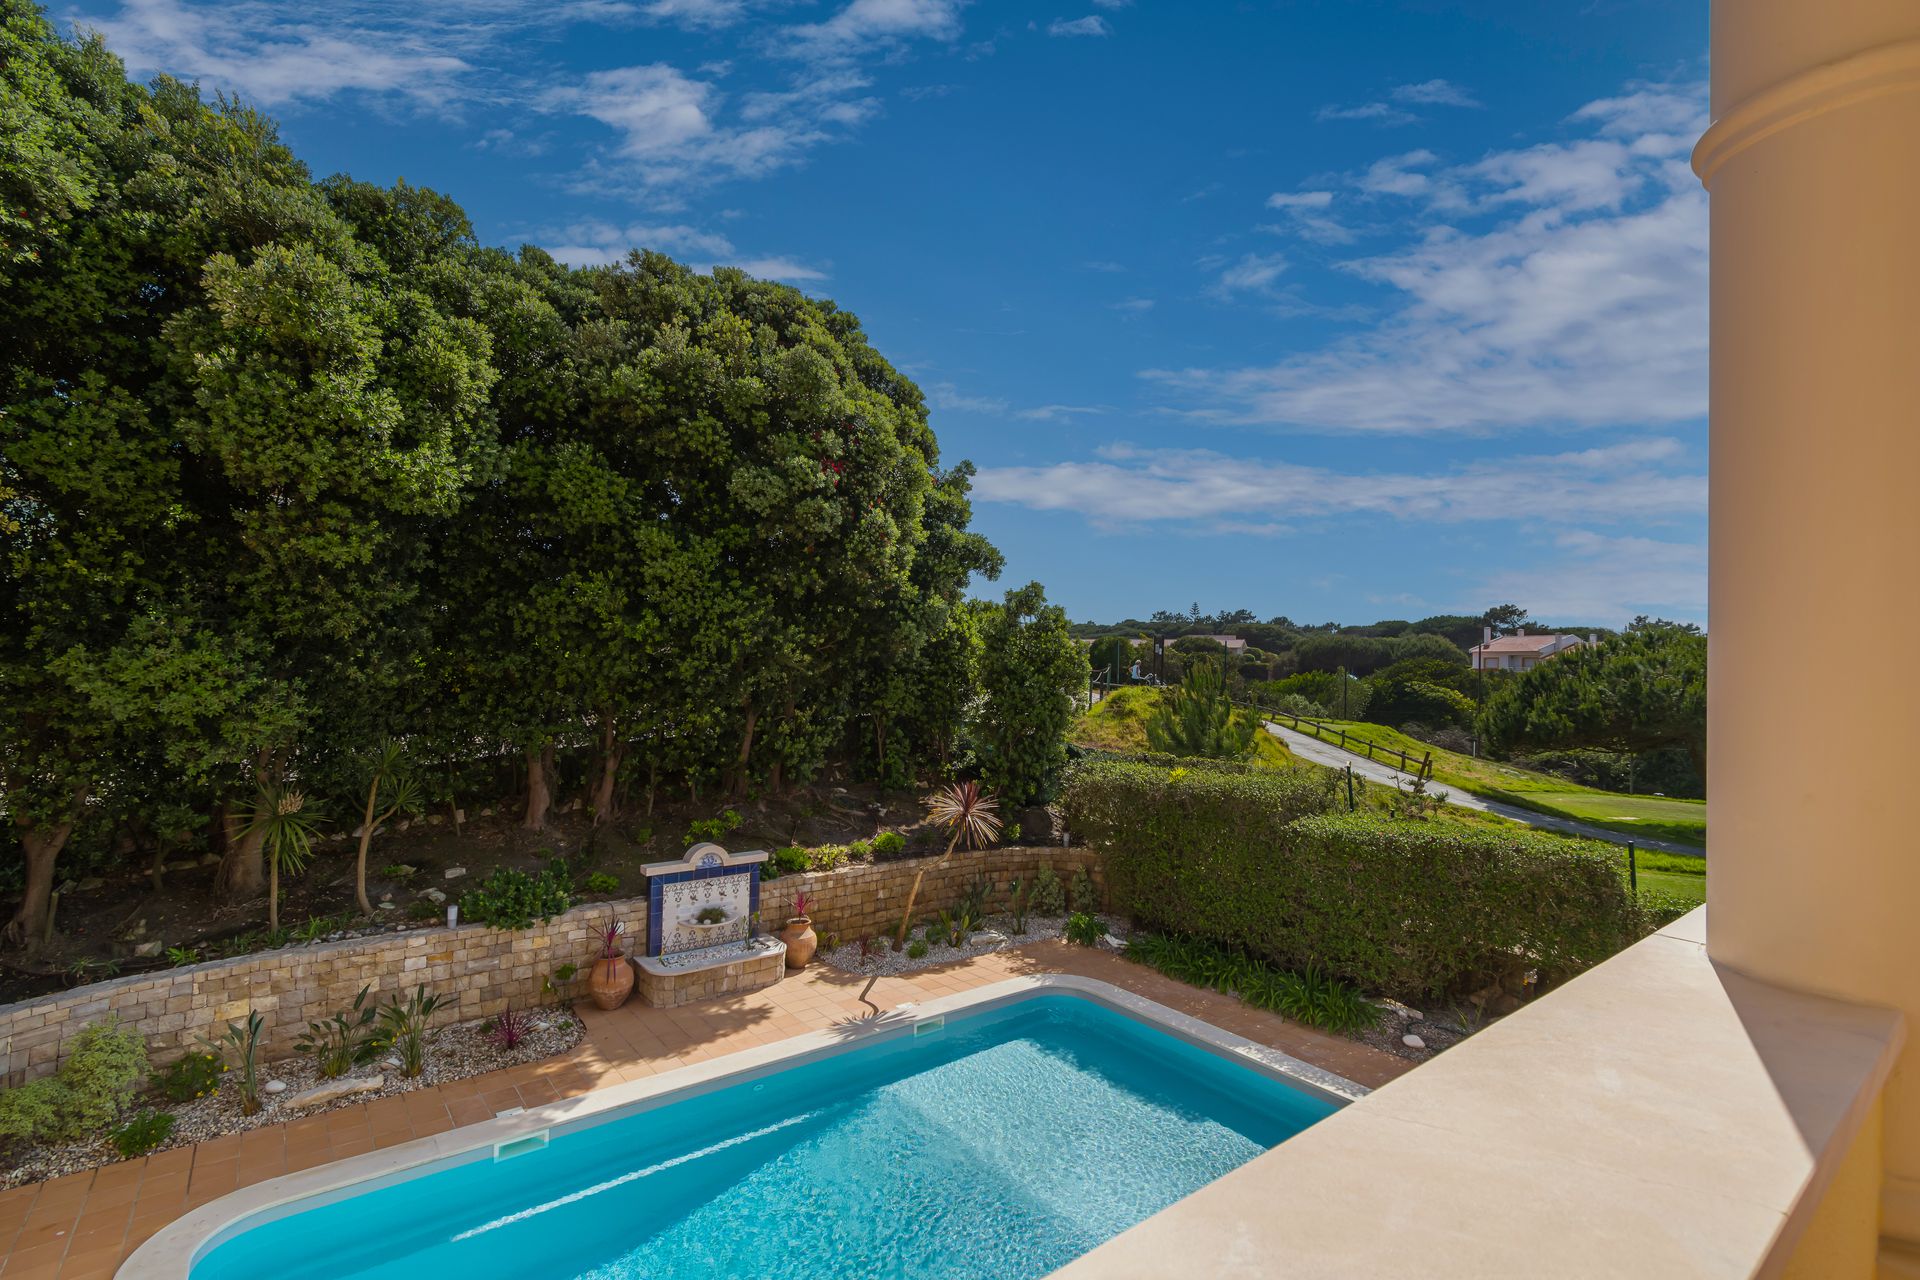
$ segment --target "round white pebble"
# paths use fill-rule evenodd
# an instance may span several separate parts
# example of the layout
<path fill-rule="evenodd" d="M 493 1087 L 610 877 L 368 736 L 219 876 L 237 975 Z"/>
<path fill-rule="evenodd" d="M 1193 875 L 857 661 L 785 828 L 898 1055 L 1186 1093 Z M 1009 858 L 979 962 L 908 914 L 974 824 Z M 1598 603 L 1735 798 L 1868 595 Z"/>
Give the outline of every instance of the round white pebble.
<path fill-rule="evenodd" d="M 284 1081 L 276 1080 L 269 1080 L 261 1087 L 261 1091 L 266 1094 L 278 1094 L 284 1092 L 288 1087 Z"/>
<path fill-rule="evenodd" d="M 1409 1048 L 1417 1049 L 1421 1049 L 1425 1047 L 1425 1042 L 1422 1037 L 1416 1034 L 1407 1034 L 1402 1037 L 1402 1043 Z"/>

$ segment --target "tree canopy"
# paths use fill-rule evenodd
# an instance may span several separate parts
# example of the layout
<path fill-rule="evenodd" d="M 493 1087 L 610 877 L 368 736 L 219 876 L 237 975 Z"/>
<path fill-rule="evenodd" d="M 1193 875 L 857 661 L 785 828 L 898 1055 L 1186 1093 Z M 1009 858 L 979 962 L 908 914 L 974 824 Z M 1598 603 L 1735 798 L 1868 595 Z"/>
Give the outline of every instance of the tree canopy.
<path fill-rule="evenodd" d="M 13 940 L 36 940 L 66 842 L 134 818 L 222 853 L 222 886 L 241 897 L 262 887 L 265 803 L 297 787 L 315 812 L 349 814 L 367 804 L 367 760 L 398 742 L 426 803 L 481 784 L 499 758 L 519 760 L 528 825 L 542 823 L 560 784 L 557 752 L 591 758 L 586 801 L 600 819 L 658 788 L 777 788 L 815 775 L 831 757 L 894 784 L 957 765 L 970 716 L 987 707 L 981 739 L 1010 786 L 1031 792 L 1060 753 L 1064 701 L 1086 664 L 1035 585 L 1000 608 L 966 600 L 971 579 L 998 575 L 1000 554 L 969 526 L 970 465 L 943 465 L 921 391 L 871 347 L 855 316 L 826 301 L 725 268 L 704 276 L 653 252 L 604 268 L 570 270 L 539 250 L 481 247 L 456 201 L 403 181 L 386 188 L 339 175 L 316 183 L 261 114 L 164 77 L 137 86 L 98 39 L 64 41 L 32 6 L 7 4 L 0 49 L 0 798 L 26 869 Z"/>
<path fill-rule="evenodd" d="M 1706 748 L 1706 637 L 1695 628 L 1647 623 L 1594 645 L 1575 648 L 1501 683 L 1484 702 L 1476 728 L 1490 748 L 1498 752 L 1586 748 L 1632 753 L 1670 747 L 1684 749 L 1704 779 Z"/>

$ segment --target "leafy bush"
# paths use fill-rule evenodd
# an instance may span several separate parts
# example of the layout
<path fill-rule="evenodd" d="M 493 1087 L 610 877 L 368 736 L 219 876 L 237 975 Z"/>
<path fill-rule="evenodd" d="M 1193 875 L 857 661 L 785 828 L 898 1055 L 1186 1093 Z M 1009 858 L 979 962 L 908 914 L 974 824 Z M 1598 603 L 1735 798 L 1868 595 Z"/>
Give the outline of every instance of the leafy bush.
<path fill-rule="evenodd" d="M 377 1010 L 368 1004 L 370 984 L 362 987 L 349 1010 L 338 1011 L 330 1018 L 310 1023 L 293 1044 L 296 1052 L 312 1056 L 322 1077 L 333 1079 L 344 1075 L 355 1066 L 362 1065 L 376 1057 L 382 1046 L 373 1029 Z"/>
<path fill-rule="evenodd" d="M 64 1099 L 64 1091 L 55 1077 L 44 1077 L 0 1093 L 0 1139 L 8 1143 L 30 1143 L 41 1140 L 55 1129 L 60 1106 Z"/>
<path fill-rule="evenodd" d="M 405 1002 L 395 996 L 379 1009 L 379 1019 L 386 1039 L 401 1062 L 401 1074 L 407 1078 L 416 1078 L 423 1073 L 426 1048 L 426 1037 L 434 1014 L 440 1007 L 454 1003 L 449 998 L 429 993 L 422 983 Z"/>
<path fill-rule="evenodd" d="M 1683 895 L 1662 889 L 1647 888 L 1640 891 L 1639 902 L 1642 909 L 1646 914 L 1650 925 L 1655 928 L 1663 927 L 1698 907 L 1697 902 Z"/>
<path fill-rule="evenodd" d="M 1098 892 L 1087 868 L 1083 866 L 1076 870 L 1070 883 L 1069 896 L 1072 911 L 1076 913 L 1091 914 L 1099 911 L 1101 906 Z"/>
<path fill-rule="evenodd" d="M 1107 926 L 1098 917 L 1082 912 L 1076 912 L 1067 918 L 1064 929 L 1065 940 L 1070 944 L 1082 946 L 1094 946 L 1107 932 Z"/>
<path fill-rule="evenodd" d="M 0 1138 L 16 1141 L 65 1143 L 96 1136 L 107 1130 L 129 1106 L 147 1074 L 147 1056 L 143 1040 L 132 1029 L 120 1027 L 116 1018 L 86 1027 L 71 1040 L 68 1056 L 54 1074 L 0 1094 Z"/>
<path fill-rule="evenodd" d="M 743 820 L 740 814 L 731 808 L 712 818 L 694 820 L 689 823 L 686 834 L 686 844 L 691 845 L 702 842 L 719 842 L 741 824 Z"/>
<path fill-rule="evenodd" d="M 917 960 L 925 957 L 929 951 L 929 945 L 925 940 L 915 939 L 906 947 L 906 954 L 908 958 Z"/>
<path fill-rule="evenodd" d="M 1067 905 L 1065 889 L 1058 877 L 1050 867 L 1042 866 L 1037 872 L 1027 899 L 1027 906 L 1032 914 L 1044 917 L 1058 917 L 1066 914 Z"/>
<path fill-rule="evenodd" d="M 805 848 L 798 846 L 787 846 L 774 851 L 763 865 L 761 878 L 768 881 L 778 879 L 781 875 L 804 872 L 809 869 L 809 855 Z"/>
<path fill-rule="evenodd" d="M 501 868 L 463 895 L 459 905 L 461 918 L 506 929 L 528 929 L 536 920 L 545 921 L 567 910 L 572 901 L 566 877 L 549 868 L 534 877 L 516 869 Z"/>
<path fill-rule="evenodd" d="M 122 1158 L 132 1159 L 149 1153 L 159 1147 L 172 1135 L 177 1119 L 169 1113 L 146 1109 L 108 1132 L 108 1137 Z"/>
<path fill-rule="evenodd" d="M 860 857 L 863 851 L 859 843 L 852 846 L 844 845 L 828 845 L 812 848 L 807 851 L 808 869 L 824 871 L 835 869 L 843 864 L 851 857 Z"/>
<path fill-rule="evenodd" d="M 171 1102 L 182 1103 L 204 1096 L 217 1088 L 221 1074 L 227 1069 L 221 1059 L 212 1053 L 190 1052 L 160 1071 L 151 1074 L 150 1083 L 154 1089 Z"/>
<path fill-rule="evenodd" d="M 1311 966 L 1301 973 L 1288 972 L 1196 937 L 1141 933 L 1131 938 L 1123 955 L 1178 980 L 1232 994 L 1257 1007 L 1264 1008 L 1301 1023 L 1342 1034 L 1351 1034 L 1377 1025 L 1382 1010 L 1364 997 L 1357 989 Z"/>
<path fill-rule="evenodd" d="M 583 882 L 583 887 L 586 892 L 596 894 L 611 894 L 619 891 L 620 883 L 617 877 L 608 873 L 601 872 L 588 875 Z"/>
<path fill-rule="evenodd" d="M 884 831 L 875 836 L 872 841 L 873 854 L 876 860 L 886 860 L 901 857 L 906 849 L 906 838 L 896 831 Z"/>
<path fill-rule="evenodd" d="M 1148 928 L 1187 931 L 1294 971 L 1314 965 L 1367 988 L 1412 996 L 1445 993 L 1514 953 L 1551 972 L 1572 972 L 1599 962 L 1641 934 L 1645 917 L 1622 883 L 1614 850 L 1594 842 L 1397 822 L 1371 815 L 1331 816 L 1333 774 L 1242 774 L 1202 767 L 1170 773 L 1137 763 L 1095 760 L 1073 770 L 1063 800 L 1074 831 L 1104 855 L 1110 902 Z"/>

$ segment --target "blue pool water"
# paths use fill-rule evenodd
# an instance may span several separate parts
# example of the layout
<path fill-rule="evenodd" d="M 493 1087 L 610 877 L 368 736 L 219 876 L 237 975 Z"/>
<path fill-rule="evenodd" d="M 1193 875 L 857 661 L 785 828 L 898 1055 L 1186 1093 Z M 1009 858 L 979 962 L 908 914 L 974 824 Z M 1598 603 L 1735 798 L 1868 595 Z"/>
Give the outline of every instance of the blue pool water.
<path fill-rule="evenodd" d="M 247 1227 L 215 1246 L 192 1267 L 193 1280 L 547 1277 L 599 1280 L 807 1280 L 960 1275 L 1015 1280 L 1043 1275 L 1331 1113 L 1335 1105 L 1079 997 L 1051 994 L 949 1022 L 943 1030 L 877 1043 L 554 1138 L 543 1151 L 460 1164 Z"/>

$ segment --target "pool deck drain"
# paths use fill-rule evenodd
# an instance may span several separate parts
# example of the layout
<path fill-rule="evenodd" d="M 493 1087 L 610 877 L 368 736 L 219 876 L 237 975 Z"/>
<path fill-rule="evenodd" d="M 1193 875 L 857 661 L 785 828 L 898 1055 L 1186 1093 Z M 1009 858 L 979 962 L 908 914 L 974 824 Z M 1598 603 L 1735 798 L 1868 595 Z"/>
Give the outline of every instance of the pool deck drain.
<path fill-rule="evenodd" d="M 701 1004 L 658 1009 L 631 1004 L 612 1012 L 582 1009 L 586 1038 L 567 1055 L 387 1098 L 0 1192 L 0 1280 L 95 1280 L 111 1276 L 133 1249 L 187 1212 L 245 1186 L 555 1101 L 813 1032 L 899 1015 L 904 1007 L 966 992 L 1016 976 L 1065 972 L 1101 980 L 1366 1086 L 1375 1088 L 1414 1065 L 1352 1041 L 1328 1037 L 1210 991 L 1190 987 L 1112 956 L 1048 941 L 876 981 L 867 1004 L 859 998 L 868 976 L 813 966 L 770 987 Z"/>

